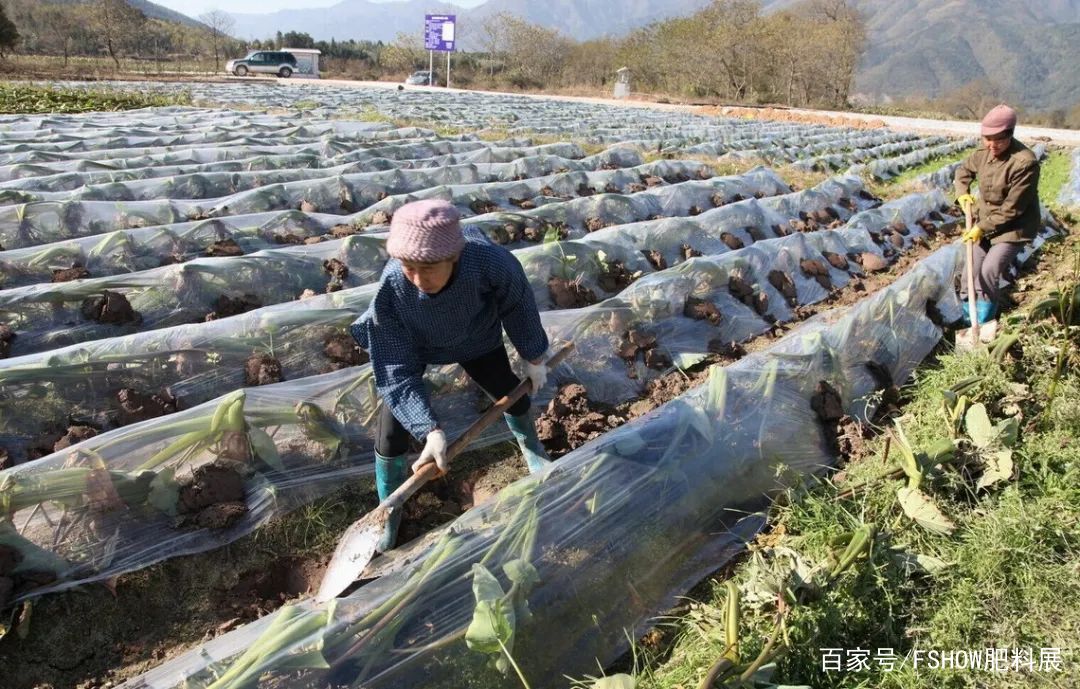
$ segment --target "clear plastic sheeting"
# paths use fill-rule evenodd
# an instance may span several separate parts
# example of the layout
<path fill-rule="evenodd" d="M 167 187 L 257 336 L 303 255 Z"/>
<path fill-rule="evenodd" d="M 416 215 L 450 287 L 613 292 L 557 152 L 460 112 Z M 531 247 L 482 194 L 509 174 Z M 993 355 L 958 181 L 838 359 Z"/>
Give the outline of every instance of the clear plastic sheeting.
<path fill-rule="evenodd" d="M 880 180 L 888 180 L 900 175 L 905 169 L 922 164 L 934 158 L 953 154 L 972 147 L 976 144 L 976 139 L 966 139 L 927 148 L 923 148 L 897 157 L 876 159 L 866 164 L 865 168 L 873 178 Z"/>
<path fill-rule="evenodd" d="M 598 158 L 574 160 L 553 156 L 535 156 L 506 163 L 454 165 L 428 169 L 401 169 L 343 175 L 331 178 L 271 184 L 219 198 L 191 200 L 163 199 L 144 201 L 87 201 L 33 202 L 0 208 L 0 246 L 10 249 L 138 227 L 277 210 L 296 209 L 340 215 L 356 212 L 392 194 L 406 193 L 440 185 L 473 184 L 542 176 L 561 170 L 591 170 L 599 165 Z"/>
<path fill-rule="evenodd" d="M 0 473 L 0 496 L 25 526 L 19 541 L 20 552 L 47 552 L 56 583 L 45 589 L 18 591 L 25 596 L 111 576 L 180 554 L 218 546 L 255 528 L 258 523 L 339 486 L 344 477 L 371 471 L 374 425 L 379 403 L 368 365 L 311 377 L 310 365 L 323 366 L 350 347 L 344 330 L 375 286 L 348 291 L 349 301 L 327 308 L 346 292 L 319 298 L 323 302 L 301 313 L 272 309 L 205 324 L 204 333 L 224 328 L 232 336 L 210 351 L 195 341 L 186 349 L 175 348 L 167 333 L 137 362 L 117 348 L 102 371 L 88 372 L 84 357 L 52 354 L 40 358 L 36 371 L 17 360 L 0 374 L 0 386 L 24 407 L 62 406 L 67 413 L 102 402 L 93 395 L 125 385 L 127 403 L 141 400 L 145 407 L 167 401 L 165 392 L 152 399 L 139 389 L 185 374 L 169 388 L 173 400 L 211 398 L 205 394 L 207 384 L 221 391 L 234 391 L 166 417 L 134 422 Z M 863 216 L 858 225 L 761 241 L 744 249 L 694 258 L 637 279 L 617 296 L 583 309 L 549 311 L 541 315 L 551 340 L 575 341 L 575 358 L 557 374 L 564 381 L 582 382 L 593 399 L 616 404 L 639 395 L 649 380 L 671 370 L 673 363 L 692 364 L 719 344 L 731 344 L 798 317 L 794 307 L 826 299 L 830 287 L 842 285 L 861 272 L 857 261 L 843 258 L 846 269 L 828 268 L 830 258 L 883 252 L 865 226 L 873 221 Z M 474 418 L 481 397 L 456 366 L 429 370 L 432 398 L 440 423 L 456 435 Z M 235 491 L 208 504 L 183 502 L 200 471 L 226 474 Z M 940 194 L 906 199 L 880 213 L 880 222 L 917 214 L 941 202 Z M 627 355 L 623 348 L 629 329 L 653 337 L 650 353 Z M 88 519 L 57 532 L 58 512 L 71 508 L 73 499 Z M 282 382 L 244 379 L 300 370 L 303 377 Z M 275 332 L 273 349 L 259 350 L 251 333 Z M 505 428 L 490 428 L 478 445 L 505 438 Z M 94 503 L 99 489 L 120 499 Z M 43 396 L 46 377 L 62 384 Z M 121 404 L 116 414 L 131 414 L 130 405 Z M 712 310 L 694 311 L 694 304 L 711 304 Z M 767 312 L 757 308 L 763 295 L 769 305 Z M 246 383 L 266 384 L 235 391 Z M 807 270 L 811 262 L 826 272 Z"/>
<path fill-rule="evenodd" d="M 1071 168 L 1069 176 L 1060 193 L 1059 198 L 1062 205 L 1070 207 L 1080 207 L 1080 148 L 1076 148 L 1071 155 Z"/>
<path fill-rule="evenodd" d="M 961 307 L 951 289 L 960 261 L 959 247 L 951 244 L 916 266 L 908 275 L 847 311 L 814 319 L 766 351 L 712 371 L 707 383 L 561 458 L 542 474 L 518 481 L 394 561 L 378 579 L 325 607 L 302 602 L 216 639 L 123 685 L 148 689 L 236 688 L 264 683 L 277 687 L 448 687 L 500 685 L 508 681 L 496 668 L 501 642 L 508 647 L 532 687 L 554 687 L 612 663 L 653 616 L 733 556 L 763 523 L 759 511 L 770 496 L 832 462 L 811 402 L 819 381 L 827 381 L 840 393 L 846 412 L 864 417 L 879 386 L 869 367 L 879 367 L 901 382 L 939 341 L 942 332 L 925 316 L 927 302 L 958 314 Z"/>
<path fill-rule="evenodd" d="M 104 430 L 139 420 L 140 413 L 131 413 L 120 394 L 135 396 L 160 414 L 191 407 L 243 386 L 315 375 L 360 362 L 347 333 L 347 326 L 365 311 L 378 285 L 372 284 L 312 297 L 301 302 L 270 305 L 212 321 L 115 336 L 0 361 L 0 444 L 20 460 L 37 446 L 52 447 L 48 434 L 63 431 L 69 418 Z M 772 215 L 756 210 L 713 211 L 715 224 L 696 223 L 697 237 L 714 236 L 707 246 L 719 249 L 725 232 L 739 232 L 752 241 L 746 221 L 774 222 L 787 227 L 813 212 L 831 218 L 824 210 L 843 198 L 857 198 L 862 184 L 855 178 L 824 182 L 819 188 L 759 201 L 752 198 L 729 207 L 755 209 L 767 203 Z M 526 271 L 535 289 L 547 287 L 552 276 L 550 270 Z M 84 325 L 83 335 L 93 336 L 86 328 L 126 327 L 115 323 L 102 323 L 100 314 L 97 322 Z M 777 236 L 771 226 L 755 226 L 761 237 Z M 90 303 L 108 307 L 108 295 L 101 294 Z M 681 235 L 667 227 L 668 242 Z M 41 400 L 27 412 L 25 405 L 29 400 Z M 650 225 L 640 224 L 635 230 L 648 233 Z M 659 247 L 672 254 L 674 243 Z M 832 211 L 838 217 L 845 209 L 838 207 Z M 652 221 L 658 227 L 667 221 Z"/>
<path fill-rule="evenodd" d="M 384 234 L 371 234 L 305 246 L 265 251 L 240 257 L 204 258 L 135 273 L 0 290 L 0 319 L 16 333 L 8 349 L 13 357 L 82 342 L 218 318 L 319 293 L 357 287 L 377 281 L 386 260 Z M 603 205 L 581 200 L 592 209 L 590 217 L 609 224 L 618 223 L 619 216 L 604 210 L 621 202 L 629 217 L 648 217 L 662 211 L 672 214 L 687 213 L 695 201 L 704 205 L 788 191 L 787 186 L 771 171 L 760 169 L 744 176 L 710 178 L 700 182 L 686 182 L 629 196 L 605 195 Z M 523 182 L 504 190 L 443 188 L 460 206 L 486 209 L 491 200 L 516 191 L 528 197 L 529 187 Z M 706 167 L 696 164 L 664 163 L 656 166 L 681 180 L 689 170 L 700 176 L 709 174 Z M 549 181 L 569 189 L 580 173 L 565 173 Z M 546 208 L 559 208 L 562 217 L 580 202 L 565 202 L 535 211 L 541 216 Z M 593 172 L 597 183 L 616 176 L 618 171 Z M 636 171 L 624 179 L 640 179 Z M 346 224 L 331 229 L 350 229 Z M 575 180 L 557 179 L 571 175 Z M 544 238 L 538 233 L 533 243 Z M 79 278 L 90 273 L 78 271 Z"/>
<path fill-rule="evenodd" d="M 298 102 L 304 102 L 303 114 L 311 118 L 340 117 L 351 113 L 368 115 L 374 110 L 389 119 L 421 120 L 452 128 L 486 127 L 514 135 L 529 133 L 577 136 L 596 143 L 622 142 L 667 154 L 701 144 L 706 154 L 767 152 L 761 159 L 784 162 L 858 146 L 849 142 L 877 137 L 879 143 L 914 138 L 910 135 L 811 124 L 708 117 L 680 111 L 532 98 L 523 96 L 451 91 L 425 91 L 421 99 L 412 89 L 361 88 L 343 87 L 326 84 L 281 85 L 256 83 L 200 84 L 181 84 L 142 82 L 111 82 L 94 84 L 124 90 L 188 91 L 197 101 L 242 104 L 247 106 L 295 109 Z M 829 140 L 828 147 L 815 146 Z"/>
<path fill-rule="evenodd" d="M 0 205 L 43 201 L 100 200 L 206 199 L 220 197 L 270 184 L 277 184 L 378 170 L 431 167 L 475 163 L 510 162 L 522 157 L 550 155 L 573 159 L 585 157 L 584 152 L 575 144 L 553 144 L 523 147 L 491 147 L 480 143 L 460 142 L 459 147 L 468 146 L 469 153 L 434 153 L 440 148 L 432 144 L 424 144 L 430 151 L 408 151 L 408 157 L 394 158 L 385 156 L 406 154 L 398 150 L 367 149 L 369 157 L 326 168 L 292 167 L 251 171 L 226 171 L 181 173 L 182 165 L 163 168 L 139 168 L 130 172 L 149 170 L 173 172 L 163 180 L 159 174 L 149 179 L 126 180 L 110 179 L 104 182 L 92 182 L 95 173 L 70 173 L 27 178 L 5 183 L 0 188 Z M 117 173 L 104 173 L 111 178 L 125 176 Z M 387 149 L 399 149 L 405 146 L 388 146 Z M 420 153 L 429 153 L 431 157 L 423 157 Z M 294 165 L 302 161 L 288 161 Z"/>
<path fill-rule="evenodd" d="M 54 280 L 54 271 L 80 265 L 91 277 L 132 272 L 185 261 L 200 255 L 244 254 L 292 243 L 308 243 L 356 232 L 374 223 L 386 223 L 400 205 L 423 198 L 440 198 L 453 202 L 466 218 L 495 207 L 508 210 L 552 203 L 582 193 L 613 190 L 634 193 L 650 184 L 661 186 L 684 179 L 708 177 L 710 168 L 700 163 L 666 160 L 624 168 L 569 172 L 509 182 L 434 187 L 407 194 L 389 196 L 362 211 L 345 216 L 295 210 L 247 214 L 132 229 L 0 252 L 0 286 L 5 288 Z M 748 176 L 718 178 L 710 183 L 730 192 L 728 198 L 776 194 L 788 188 L 771 172 Z"/>

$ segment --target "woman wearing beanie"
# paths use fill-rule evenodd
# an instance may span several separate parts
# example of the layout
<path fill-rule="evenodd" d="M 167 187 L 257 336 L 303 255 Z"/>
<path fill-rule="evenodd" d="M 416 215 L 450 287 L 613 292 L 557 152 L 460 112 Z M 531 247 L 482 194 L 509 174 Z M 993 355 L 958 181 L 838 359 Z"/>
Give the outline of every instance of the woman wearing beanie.
<path fill-rule="evenodd" d="M 543 387 L 548 373 L 543 361 L 549 345 L 530 286 L 519 262 L 511 253 L 475 231 L 463 232 L 456 207 L 444 201 L 432 200 L 406 204 L 393 215 L 386 249 L 391 257 L 383 271 L 378 291 L 366 312 L 350 327 L 354 338 L 370 355 L 378 393 L 384 402 L 376 432 L 376 486 L 382 501 L 407 478 L 406 457 L 410 435 L 425 444 L 412 470 L 433 461 L 443 473 L 447 467 L 447 439 L 434 414 L 422 379 L 426 366 L 457 363 L 494 399 L 507 394 L 521 382 L 512 371 L 503 342 L 503 330 L 525 363 L 534 393 Z M 539 440 L 530 412 L 531 400 L 523 396 L 504 416 L 520 447 L 531 473 L 540 470 L 549 460 Z M 396 511 L 379 544 L 380 552 L 394 547 L 401 513 Z"/>
<path fill-rule="evenodd" d="M 954 184 L 958 202 L 965 211 L 971 209 L 975 223 L 970 231 L 964 234 L 963 241 L 974 243 L 973 271 L 975 275 L 976 306 L 978 322 L 985 323 L 994 319 L 1000 306 L 998 302 L 1000 283 L 1012 281 L 1015 260 L 1025 244 L 1036 236 L 1041 224 L 1041 214 L 1037 191 L 1039 179 L 1039 163 L 1033 152 L 1013 137 L 1018 115 L 1007 105 L 999 105 L 989 111 L 981 122 L 982 148 L 966 158 L 955 172 Z M 970 193 L 973 180 L 977 180 L 979 187 L 978 200 Z M 967 280 L 966 268 L 961 290 L 966 290 Z M 965 310 L 965 325 L 970 325 L 968 316 Z"/>

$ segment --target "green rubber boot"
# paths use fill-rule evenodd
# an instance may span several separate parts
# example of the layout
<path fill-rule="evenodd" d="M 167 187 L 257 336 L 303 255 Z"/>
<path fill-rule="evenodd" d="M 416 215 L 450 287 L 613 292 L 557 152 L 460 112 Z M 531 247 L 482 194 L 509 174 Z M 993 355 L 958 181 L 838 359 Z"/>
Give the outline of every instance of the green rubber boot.
<path fill-rule="evenodd" d="M 516 439 L 529 469 L 530 474 L 534 474 L 540 471 L 551 461 L 539 439 L 531 414 L 528 412 L 521 416 L 513 416 L 509 414 L 503 414 L 509 428 Z"/>
<path fill-rule="evenodd" d="M 402 455 L 388 459 L 375 452 L 376 486 L 380 501 L 384 500 L 406 481 L 407 475 L 406 457 Z M 394 510 L 385 526 L 383 534 L 376 548 L 380 552 L 386 552 L 394 547 L 401 519 L 401 510 Z"/>

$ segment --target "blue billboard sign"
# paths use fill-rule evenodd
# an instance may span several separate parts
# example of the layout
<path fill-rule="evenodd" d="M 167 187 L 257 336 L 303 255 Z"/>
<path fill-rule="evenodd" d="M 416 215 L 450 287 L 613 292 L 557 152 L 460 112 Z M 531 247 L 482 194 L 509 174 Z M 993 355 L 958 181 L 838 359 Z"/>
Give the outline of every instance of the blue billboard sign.
<path fill-rule="evenodd" d="M 455 33 L 456 15 L 434 14 L 426 14 L 425 19 L 425 49 L 431 51 L 451 52 L 455 50 Z"/>

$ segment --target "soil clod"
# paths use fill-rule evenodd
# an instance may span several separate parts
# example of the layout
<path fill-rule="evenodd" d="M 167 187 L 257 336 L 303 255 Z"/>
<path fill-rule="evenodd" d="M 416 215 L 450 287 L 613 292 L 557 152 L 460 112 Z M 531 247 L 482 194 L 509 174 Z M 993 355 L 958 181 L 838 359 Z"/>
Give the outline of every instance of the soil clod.
<path fill-rule="evenodd" d="M 76 263 L 69 268 L 63 269 L 54 269 L 52 272 L 52 283 L 66 282 L 80 279 L 84 279 L 92 277 L 89 271 L 80 264 Z"/>
<path fill-rule="evenodd" d="M 353 338 L 349 335 L 341 333 L 331 333 L 324 341 L 323 353 L 332 363 L 333 371 L 349 366 L 363 365 L 369 361 L 369 355 L 359 347 Z"/>
<path fill-rule="evenodd" d="M 213 304 L 213 309 L 204 317 L 207 322 L 223 318 L 231 317 L 261 307 L 262 303 L 252 295 L 245 294 L 239 297 L 230 297 L 226 295 L 220 295 Z"/>
<path fill-rule="evenodd" d="M 655 270 L 663 270 L 667 268 L 667 263 L 662 253 L 657 250 L 642 250 L 642 253 Z"/>
<path fill-rule="evenodd" d="M 281 363 L 275 358 L 269 355 L 253 354 L 244 362 L 245 386 L 267 385 L 280 382 L 283 380 Z"/>
<path fill-rule="evenodd" d="M 218 460 L 196 467 L 189 476 L 178 479 L 177 513 L 183 517 L 183 523 L 206 528 L 224 528 L 232 525 L 247 512 L 245 497 L 245 478 L 242 466 L 227 460 Z"/>
<path fill-rule="evenodd" d="M 823 251 L 822 254 L 830 265 L 840 270 L 848 271 L 850 267 L 849 261 L 843 256 L 833 252 Z"/>
<path fill-rule="evenodd" d="M 820 286 L 827 290 L 832 290 L 832 284 L 828 268 L 825 264 L 816 259 L 802 259 L 800 262 L 800 268 L 804 275 L 818 282 Z"/>
<path fill-rule="evenodd" d="M 714 325 L 719 325 L 722 319 L 722 315 L 715 303 L 691 296 L 686 299 L 684 307 L 684 315 L 695 320 L 705 320 Z"/>
<path fill-rule="evenodd" d="M 603 271 L 598 277 L 597 281 L 600 288 L 607 292 L 612 293 L 618 292 L 624 289 L 634 282 L 640 275 L 629 272 L 621 260 L 602 261 Z"/>
<path fill-rule="evenodd" d="M 176 400 L 166 391 L 149 395 L 131 388 L 123 388 L 116 393 L 116 398 L 119 405 L 124 424 L 133 423 L 173 413 L 178 410 Z"/>
<path fill-rule="evenodd" d="M 121 293 L 105 290 L 102 295 L 85 298 L 81 306 L 81 313 L 87 319 L 110 325 L 137 324 L 142 322 L 141 315 L 134 311 L 128 299 Z"/>
<path fill-rule="evenodd" d="M 66 434 L 53 445 L 53 451 L 58 452 L 71 446 L 97 435 L 98 431 L 92 427 L 86 426 L 75 425 L 68 427 Z"/>
<path fill-rule="evenodd" d="M 770 284 L 781 293 L 788 305 L 792 307 L 796 306 L 798 302 L 798 297 L 796 287 L 793 281 L 789 275 L 782 271 L 775 269 L 769 272 L 768 279 Z"/>
<path fill-rule="evenodd" d="M 681 253 L 684 260 L 688 260 L 691 258 L 699 257 L 703 255 L 703 253 L 687 244 L 682 244 L 680 248 Z"/>
<path fill-rule="evenodd" d="M 557 308 L 578 308 L 597 303 L 598 299 L 595 293 L 576 280 L 569 280 L 564 278 L 552 277 L 548 282 L 549 296 Z"/>
<path fill-rule="evenodd" d="M 743 241 L 731 233 L 725 232 L 721 232 L 721 240 L 729 249 L 734 250 L 742 249 L 745 245 Z"/>
<path fill-rule="evenodd" d="M 537 424 L 538 435 L 551 457 L 555 458 L 563 455 L 625 422 L 625 418 L 618 415 L 612 406 L 589 400 L 584 386 L 574 383 L 562 387 L 548 405 L 545 411 L 538 417 Z"/>
<path fill-rule="evenodd" d="M 0 358 L 5 358 L 9 356 L 11 347 L 12 340 L 16 337 L 16 333 L 9 325 L 0 323 Z"/>
<path fill-rule="evenodd" d="M 205 250 L 205 255 L 209 257 L 230 257 L 241 256 L 244 252 L 234 239 L 229 238 L 211 243 Z"/>

